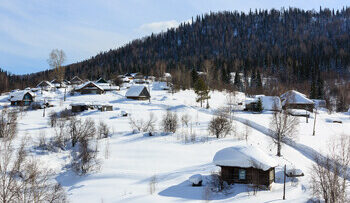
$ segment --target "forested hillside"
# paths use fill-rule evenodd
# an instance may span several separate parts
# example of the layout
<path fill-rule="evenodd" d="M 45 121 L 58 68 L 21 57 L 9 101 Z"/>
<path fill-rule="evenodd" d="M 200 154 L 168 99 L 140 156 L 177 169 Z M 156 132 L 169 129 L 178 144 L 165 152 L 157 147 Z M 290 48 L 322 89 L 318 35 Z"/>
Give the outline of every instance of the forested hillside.
<path fill-rule="evenodd" d="M 316 11 L 306 11 L 295 8 L 278 10 L 253 10 L 248 13 L 232 12 L 223 12 L 207 14 L 193 18 L 191 22 L 182 24 L 177 28 L 170 29 L 166 32 L 149 36 L 135 40 L 124 46 L 115 50 L 110 50 L 99 54 L 87 60 L 66 66 L 66 78 L 76 75 L 89 79 L 95 79 L 103 76 L 107 78 L 128 72 L 135 72 L 139 71 L 147 75 L 159 75 L 166 71 L 187 77 L 190 70 L 195 69 L 202 72 L 205 67 L 204 63 L 211 64 L 211 77 L 224 84 L 229 82 L 228 73 L 239 71 L 247 75 L 258 70 L 265 76 L 274 76 L 278 78 L 280 83 L 286 85 L 300 83 L 308 83 L 319 78 L 327 79 L 331 77 L 345 76 L 349 73 L 350 61 L 350 7 L 339 10 L 320 9 Z M 23 87 L 31 85 L 45 78 L 51 77 L 48 71 L 17 77 L 13 76 L 7 80 L 1 80 L 2 83 L 9 82 L 5 87 Z"/>

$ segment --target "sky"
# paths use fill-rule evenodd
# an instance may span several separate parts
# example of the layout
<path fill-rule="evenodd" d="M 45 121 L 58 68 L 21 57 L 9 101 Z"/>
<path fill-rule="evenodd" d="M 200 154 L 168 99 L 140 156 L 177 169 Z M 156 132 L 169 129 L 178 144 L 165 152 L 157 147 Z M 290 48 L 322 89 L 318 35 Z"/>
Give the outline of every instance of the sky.
<path fill-rule="evenodd" d="M 67 57 L 65 64 L 75 63 L 89 58 L 99 53 L 120 47 L 133 40 L 166 30 L 171 27 L 176 27 L 182 22 L 189 21 L 192 17 L 213 11 L 232 11 L 236 10 L 246 12 L 250 9 L 263 9 L 296 7 L 308 10 L 313 9 L 318 10 L 320 6 L 331 8 L 340 9 L 344 6 L 350 6 L 350 0 L 141 0 L 29 0 L 0 0 L 0 68 L 15 74 L 26 74 L 41 71 L 49 68 L 47 61 L 50 52 L 54 49 L 63 49 Z"/>

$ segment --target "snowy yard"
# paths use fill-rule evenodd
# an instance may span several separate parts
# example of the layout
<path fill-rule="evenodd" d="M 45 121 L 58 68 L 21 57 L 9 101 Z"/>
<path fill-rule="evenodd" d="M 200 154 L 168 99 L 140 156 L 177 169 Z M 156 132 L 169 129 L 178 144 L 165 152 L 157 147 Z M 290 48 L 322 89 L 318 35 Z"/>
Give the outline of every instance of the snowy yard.
<path fill-rule="evenodd" d="M 350 132 L 350 115 L 337 113 L 330 115 L 324 111 L 318 111 L 316 123 L 316 135 L 312 136 L 315 113 L 312 114 L 307 123 L 304 117 L 300 118 L 298 138 L 294 144 L 282 146 L 282 157 L 275 156 L 276 148 L 268 134 L 272 112 L 265 112 L 261 114 L 255 114 L 239 111 L 234 113 L 233 125 L 236 131 L 224 138 L 218 139 L 208 135 L 208 124 L 217 108 L 226 106 L 226 93 L 217 91 L 211 92 L 210 109 L 200 108 L 199 104 L 195 102 L 195 92 L 188 90 L 172 94 L 153 86 L 151 90 L 151 103 L 147 100 L 141 101 L 125 99 L 125 90 L 98 95 L 86 95 L 68 96 L 66 102 L 62 102 L 63 93 L 50 94 L 54 107 L 46 109 L 46 117 L 43 117 L 43 110 L 29 111 L 20 116 L 19 125 L 19 134 L 16 141 L 26 136 L 31 139 L 29 149 L 32 155 L 40 159 L 42 164 L 53 169 L 57 174 L 54 178 L 66 189 L 70 202 L 200 202 L 206 199 L 221 202 L 304 202 L 311 198 L 310 184 L 310 171 L 315 153 L 326 154 L 329 140 Z M 102 163 L 99 171 L 83 176 L 77 176 L 70 169 L 64 168 L 71 158 L 67 151 L 54 152 L 38 151 L 33 148 L 39 141 L 39 135 L 45 133 L 49 138 L 55 134 L 48 124 L 48 114 L 52 111 L 58 111 L 71 108 L 70 103 L 87 102 L 105 103 L 113 105 L 113 111 L 101 112 L 97 110 L 82 111 L 77 117 L 86 118 L 92 118 L 97 124 L 100 120 L 106 122 L 113 132 L 112 137 L 99 140 L 99 159 Z M 221 169 L 212 163 L 215 153 L 223 148 L 246 143 L 259 147 L 259 148 L 274 158 L 278 163 L 276 170 L 276 178 L 270 191 L 259 191 L 256 195 L 246 192 L 250 189 L 244 185 L 236 184 L 224 193 L 218 193 L 212 192 L 209 196 L 206 192 L 206 181 L 211 173 L 217 172 Z M 167 109 L 178 114 L 179 119 L 183 115 L 188 114 L 191 118 L 189 127 L 180 126 L 175 134 L 167 134 L 161 133 L 160 122 Z M 121 111 L 125 111 L 134 119 L 147 119 L 152 112 L 157 119 L 156 133 L 152 137 L 145 133 L 132 133 L 129 123 L 129 117 L 121 117 Z M 283 181 L 283 168 L 285 164 L 294 166 L 300 169 L 305 173 L 305 177 L 300 177 L 297 184 L 293 184 L 287 178 L 286 201 L 282 201 Z M 200 173 L 204 178 L 202 187 L 192 187 L 188 177 Z M 196 136 L 194 141 L 184 135 L 191 130 Z M 238 138 L 248 130 L 250 134 L 247 141 Z M 1 107 L 8 103 L 6 100 L 7 96 L 0 96 Z M 341 120 L 342 124 L 329 122 L 329 118 Z M 153 194 L 149 191 L 153 184 L 155 190 Z"/>

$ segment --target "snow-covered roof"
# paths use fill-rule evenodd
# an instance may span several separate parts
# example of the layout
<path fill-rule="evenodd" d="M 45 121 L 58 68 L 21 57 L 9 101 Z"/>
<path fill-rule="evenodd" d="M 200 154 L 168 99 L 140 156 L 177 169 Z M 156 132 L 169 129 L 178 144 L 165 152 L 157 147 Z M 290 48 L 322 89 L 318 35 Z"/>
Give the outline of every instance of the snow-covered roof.
<path fill-rule="evenodd" d="M 164 73 L 164 77 L 172 77 L 170 73 Z"/>
<path fill-rule="evenodd" d="M 280 98 L 276 96 L 259 96 L 261 97 L 257 97 L 261 99 L 263 108 L 265 110 L 274 110 L 276 109 L 274 108 L 278 108 L 276 110 L 280 110 L 282 109 Z M 273 105 L 276 105 L 276 107 L 275 106 Z"/>
<path fill-rule="evenodd" d="M 97 84 L 91 81 L 88 81 L 76 87 L 75 90 L 79 90 L 90 84 L 92 84 L 99 89 L 104 90 L 104 88 Z"/>
<path fill-rule="evenodd" d="M 239 145 L 237 146 L 225 148 L 221 150 L 216 153 L 213 160 L 214 164 L 221 166 L 225 166 L 238 167 L 247 168 L 252 167 L 264 170 L 265 171 L 269 169 L 278 165 L 276 161 L 257 147 L 246 145 Z"/>
<path fill-rule="evenodd" d="M 16 91 L 18 92 L 14 92 L 10 94 L 10 101 L 22 101 L 24 97 L 25 94 L 28 93 L 33 97 L 35 97 L 35 96 L 32 92 L 28 91 Z"/>
<path fill-rule="evenodd" d="M 42 85 L 47 86 L 52 88 L 55 87 L 51 82 L 47 81 L 41 81 L 37 86 L 37 87 L 41 87 Z"/>
<path fill-rule="evenodd" d="M 74 76 L 70 81 L 70 82 L 75 80 L 82 81 L 80 82 L 84 81 L 77 76 Z"/>
<path fill-rule="evenodd" d="M 314 102 L 306 97 L 305 95 L 297 91 L 293 90 L 290 90 L 285 93 L 281 95 L 282 103 L 283 106 L 284 104 L 285 106 L 286 102 L 296 104 L 314 104 Z"/>
<path fill-rule="evenodd" d="M 135 86 L 131 86 L 128 90 L 125 95 L 127 97 L 136 97 L 140 96 L 140 95 L 144 88 L 148 89 L 146 88 L 148 87 L 141 85 L 133 85 Z"/>

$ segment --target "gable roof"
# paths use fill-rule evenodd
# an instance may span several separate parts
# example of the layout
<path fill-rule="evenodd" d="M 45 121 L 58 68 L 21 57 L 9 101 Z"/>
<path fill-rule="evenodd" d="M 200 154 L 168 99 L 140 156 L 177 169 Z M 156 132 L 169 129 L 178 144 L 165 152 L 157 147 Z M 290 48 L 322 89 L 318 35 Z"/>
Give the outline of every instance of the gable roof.
<path fill-rule="evenodd" d="M 84 81 L 77 76 L 74 76 L 70 81 L 70 82 L 75 81 L 83 82 Z"/>
<path fill-rule="evenodd" d="M 51 87 L 51 88 L 55 87 L 51 82 L 44 80 L 46 81 L 42 81 L 36 86 L 39 87 L 44 86 Z"/>
<path fill-rule="evenodd" d="M 96 83 L 108 83 L 108 81 L 102 78 L 98 78 L 100 79 L 96 80 Z"/>
<path fill-rule="evenodd" d="M 274 107 L 275 103 L 276 105 L 277 110 L 281 110 L 282 108 L 280 98 L 276 96 L 259 96 L 261 97 L 257 97 L 261 99 L 263 108 L 265 110 L 275 110 Z"/>
<path fill-rule="evenodd" d="M 84 88 L 89 89 L 89 88 L 92 89 L 92 87 L 88 87 L 86 86 L 91 85 L 95 87 L 96 87 L 96 88 L 101 90 L 104 91 L 104 89 L 102 87 L 91 81 L 87 81 L 89 82 L 85 82 L 84 84 L 80 85 L 79 86 L 75 88 L 75 90 L 79 90 Z"/>
<path fill-rule="evenodd" d="M 146 97 L 146 95 L 142 95 L 140 94 L 144 91 L 147 91 L 148 93 L 147 97 L 148 95 L 149 97 L 149 92 L 147 87 L 142 85 L 133 85 L 135 86 L 131 86 L 128 90 L 125 95 L 127 97 Z"/>
<path fill-rule="evenodd" d="M 252 146 L 248 145 L 239 145 L 237 146 L 229 147 L 221 150 L 216 153 L 213 159 L 214 164 L 219 166 L 223 166 L 238 167 L 247 168 L 251 167 L 260 169 L 265 171 L 269 169 L 278 165 L 276 161 L 270 156 L 257 147 Z"/>
<path fill-rule="evenodd" d="M 282 105 L 285 105 L 288 101 L 288 103 L 297 104 L 314 104 L 314 102 L 306 97 L 307 96 L 295 90 L 290 90 L 285 93 L 281 95 Z"/>
<path fill-rule="evenodd" d="M 29 91 L 16 91 L 18 92 L 14 92 L 10 94 L 10 101 L 21 101 L 25 98 L 24 97 L 27 93 L 31 95 L 32 97 L 32 98 L 36 96 L 31 92 Z"/>

